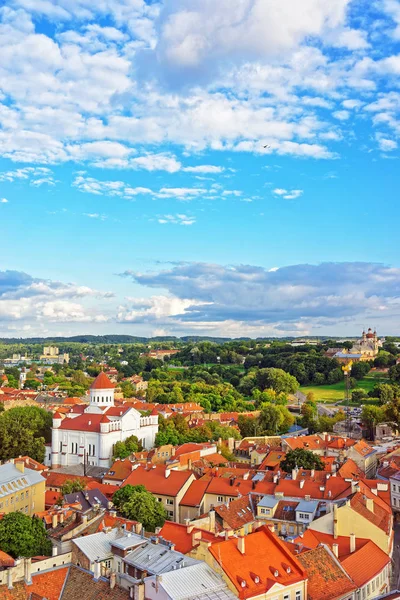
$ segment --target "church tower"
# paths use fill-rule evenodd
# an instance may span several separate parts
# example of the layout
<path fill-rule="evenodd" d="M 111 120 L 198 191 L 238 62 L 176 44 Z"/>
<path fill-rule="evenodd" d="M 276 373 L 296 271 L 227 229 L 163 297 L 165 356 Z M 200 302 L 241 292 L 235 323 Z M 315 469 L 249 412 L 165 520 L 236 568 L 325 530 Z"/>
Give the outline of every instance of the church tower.
<path fill-rule="evenodd" d="M 115 386 L 104 372 L 102 370 L 96 378 L 92 384 L 90 388 L 90 407 L 98 407 L 102 408 L 105 407 L 109 408 L 114 406 L 114 390 Z"/>

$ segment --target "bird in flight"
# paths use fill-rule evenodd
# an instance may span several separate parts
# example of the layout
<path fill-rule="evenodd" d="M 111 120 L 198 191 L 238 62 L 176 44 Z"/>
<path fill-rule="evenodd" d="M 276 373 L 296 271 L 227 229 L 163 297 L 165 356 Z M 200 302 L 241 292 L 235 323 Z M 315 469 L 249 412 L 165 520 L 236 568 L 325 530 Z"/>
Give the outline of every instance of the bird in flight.
<path fill-rule="evenodd" d="M 265 146 L 264 144 L 264 149 L 269 148 L 271 148 L 271 146 L 267 144 Z"/>

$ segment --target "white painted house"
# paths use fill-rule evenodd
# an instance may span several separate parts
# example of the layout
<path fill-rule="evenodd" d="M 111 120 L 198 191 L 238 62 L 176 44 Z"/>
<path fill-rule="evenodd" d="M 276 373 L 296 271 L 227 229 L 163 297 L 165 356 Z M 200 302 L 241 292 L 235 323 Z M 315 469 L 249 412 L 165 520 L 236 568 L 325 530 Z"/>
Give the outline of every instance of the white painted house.
<path fill-rule="evenodd" d="M 158 416 L 148 416 L 144 417 L 135 409 L 124 405 L 114 406 L 114 385 L 104 372 L 100 372 L 90 388 L 90 403 L 82 414 L 67 415 L 64 419 L 58 412 L 53 415 L 51 463 L 52 468 L 74 465 L 83 463 L 85 458 L 88 464 L 96 466 L 106 467 L 110 466 L 115 443 L 134 435 L 141 441 L 144 447 L 148 449 L 154 447 L 155 437 L 158 430 Z"/>

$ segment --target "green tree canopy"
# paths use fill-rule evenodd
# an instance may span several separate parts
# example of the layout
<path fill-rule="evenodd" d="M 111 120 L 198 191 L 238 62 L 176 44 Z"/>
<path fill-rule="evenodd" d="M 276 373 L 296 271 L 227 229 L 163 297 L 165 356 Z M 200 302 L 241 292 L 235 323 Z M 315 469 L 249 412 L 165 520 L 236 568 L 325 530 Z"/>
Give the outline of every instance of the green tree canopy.
<path fill-rule="evenodd" d="M 43 462 L 45 454 L 45 443 L 50 441 L 51 437 L 52 416 L 50 412 L 34 406 L 13 408 L 0 414 L 0 460 L 7 460 L 22 455 L 27 455 L 40 462 Z"/>
<path fill-rule="evenodd" d="M 40 555 L 51 556 L 52 550 L 52 544 L 47 538 L 45 528 L 42 521 L 35 517 L 31 517 L 19 512 L 14 512 L 5 515 L 0 522 L 0 548 L 14 558 L 23 557 L 30 557 Z"/>
<path fill-rule="evenodd" d="M 86 488 L 85 484 L 80 480 L 78 479 L 72 479 L 70 480 L 66 480 L 61 489 L 61 492 L 62 496 L 73 493 L 84 491 Z"/>
<path fill-rule="evenodd" d="M 313 469 L 318 470 L 324 470 L 324 464 L 320 457 L 316 454 L 311 451 L 300 448 L 288 451 L 285 458 L 281 463 L 281 467 L 284 471 L 289 472 L 296 468 L 301 468 L 309 470 Z"/>
<path fill-rule="evenodd" d="M 116 491 L 113 497 L 114 504 L 124 517 L 140 522 L 147 531 L 155 531 L 155 527 L 162 527 L 167 517 L 165 509 L 162 504 L 156 498 L 141 485 L 135 486 L 128 485 Z"/>
<path fill-rule="evenodd" d="M 286 394 L 294 393 L 299 389 L 299 384 L 295 377 L 294 377 L 282 369 L 276 368 L 267 368 L 263 369 L 259 369 L 256 375 L 256 384 L 259 390 L 263 391 L 269 389 L 271 389 L 278 393 L 282 392 Z"/>
<path fill-rule="evenodd" d="M 114 459 L 119 458 L 123 460 L 129 457 L 130 455 L 143 449 L 142 445 L 136 436 L 132 435 L 123 441 L 116 442 L 114 446 L 114 450 L 113 455 Z"/>
<path fill-rule="evenodd" d="M 283 406 L 266 403 L 261 405 L 260 414 L 258 418 L 258 422 L 260 429 L 260 433 L 263 435 L 275 435 L 286 432 L 294 422 L 294 418 L 287 408 Z"/>

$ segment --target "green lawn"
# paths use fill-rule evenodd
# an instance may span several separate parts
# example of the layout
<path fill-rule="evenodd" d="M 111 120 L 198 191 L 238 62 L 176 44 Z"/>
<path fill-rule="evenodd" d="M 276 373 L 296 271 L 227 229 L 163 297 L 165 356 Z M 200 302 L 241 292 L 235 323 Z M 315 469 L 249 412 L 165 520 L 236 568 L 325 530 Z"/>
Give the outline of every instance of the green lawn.
<path fill-rule="evenodd" d="M 309 386 L 301 387 L 300 391 L 307 395 L 310 391 L 314 394 L 317 401 L 329 403 L 337 402 L 344 399 L 344 391 L 345 393 L 344 381 L 339 383 L 330 385 L 314 386 Z M 368 392 L 373 389 L 376 384 L 380 382 L 387 382 L 388 379 L 385 373 L 373 372 L 357 382 L 357 388 L 361 388 Z"/>

